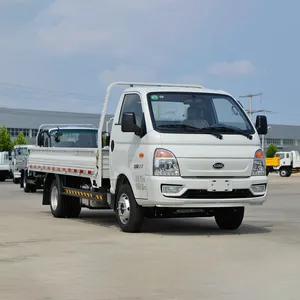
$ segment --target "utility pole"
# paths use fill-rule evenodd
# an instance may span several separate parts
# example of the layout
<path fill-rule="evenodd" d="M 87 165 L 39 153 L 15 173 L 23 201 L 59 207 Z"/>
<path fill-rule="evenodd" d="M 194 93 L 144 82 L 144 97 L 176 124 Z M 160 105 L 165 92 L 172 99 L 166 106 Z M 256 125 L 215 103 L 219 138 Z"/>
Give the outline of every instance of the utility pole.
<path fill-rule="evenodd" d="M 249 109 L 248 113 L 250 118 L 252 119 L 252 98 L 257 96 L 261 96 L 262 94 L 263 93 L 259 93 L 257 94 L 251 94 L 240 96 L 238 97 L 241 98 L 249 98 Z"/>

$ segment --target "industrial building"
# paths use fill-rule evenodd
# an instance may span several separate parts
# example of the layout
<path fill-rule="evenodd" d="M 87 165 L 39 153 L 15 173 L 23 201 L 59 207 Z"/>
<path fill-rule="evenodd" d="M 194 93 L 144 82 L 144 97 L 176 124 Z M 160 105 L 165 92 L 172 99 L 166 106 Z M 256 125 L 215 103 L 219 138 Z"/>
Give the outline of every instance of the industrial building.
<path fill-rule="evenodd" d="M 19 109 L 7 108 L 0 108 L 0 126 L 5 124 L 13 140 L 22 130 L 24 134 L 28 144 L 35 144 L 36 140 L 35 140 L 38 130 L 39 126 L 42 124 L 91 124 L 97 128 L 98 128 L 100 119 L 100 114 L 77 113 L 69 112 L 46 111 L 36 110 Z M 108 114 L 105 119 L 105 124 L 113 116 Z"/>
<path fill-rule="evenodd" d="M 98 128 L 99 124 L 100 116 L 99 114 L 82 113 L 64 112 L 32 110 L 22 109 L 4 108 L 0 108 L 0 125 L 5 125 L 7 128 L 13 140 L 22 130 L 29 145 L 30 144 L 35 144 L 35 139 L 38 129 L 41 124 L 91 124 Z M 300 126 L 270 124 L 269 133 L 261 141 L 265 143 L 265 150 L 269 144 L 276 144 L 279 149 L 285 151 L 296 150 L 300 150 Z M 105 119 L 105 123 L 111 119 L 112 115 L 107 115 Z"/>

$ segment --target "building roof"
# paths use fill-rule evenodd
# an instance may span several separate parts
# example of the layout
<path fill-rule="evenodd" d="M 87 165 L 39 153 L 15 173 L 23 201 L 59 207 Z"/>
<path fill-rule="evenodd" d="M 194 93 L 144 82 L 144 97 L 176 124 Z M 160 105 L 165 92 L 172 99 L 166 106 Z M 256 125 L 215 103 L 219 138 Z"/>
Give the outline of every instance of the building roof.
<path fill-rule="evenodd" d="M 300 126 L 292 125 L 285 125 L 273 124 L 269 124 L 270 128 L 266 137 L 267 138 L 279 138 L 300 140 Z"/>
<path fill-rule="evenodd" d="M 51 111 L 32 110 L 26 109 L 0 108 L 0 125 L 3 124 L 9 128 L 27 128 L 38 129 L 41 124 L 53 124 L 57 123 L 61 124 L 62 122 L 66 124 L 91 124 L 98 128 L 100 119 L 100 114 L 82 113 Z M 113 116 L 107 115 L 106 120 Z"/>

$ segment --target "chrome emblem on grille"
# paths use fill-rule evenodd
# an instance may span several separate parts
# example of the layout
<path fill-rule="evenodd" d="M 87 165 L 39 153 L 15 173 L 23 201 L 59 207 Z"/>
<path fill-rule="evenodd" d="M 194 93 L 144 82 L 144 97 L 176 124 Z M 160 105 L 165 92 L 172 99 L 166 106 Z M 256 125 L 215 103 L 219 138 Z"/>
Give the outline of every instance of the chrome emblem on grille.
<path fill-rule="evenodd" d="M 225 166 L 224 165 L 223 163 L 215 163 L 213 166 L 213 168 L 217 169 L 221 169 Z"/>

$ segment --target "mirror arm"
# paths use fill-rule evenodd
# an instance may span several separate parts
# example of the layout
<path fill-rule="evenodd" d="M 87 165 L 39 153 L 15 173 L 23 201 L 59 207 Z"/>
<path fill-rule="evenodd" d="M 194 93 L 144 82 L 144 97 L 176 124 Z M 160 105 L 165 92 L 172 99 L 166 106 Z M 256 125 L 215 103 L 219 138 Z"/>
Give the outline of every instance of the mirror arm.
<path fill-rule="evenodd" d="M 134 134 L 140 137 L 142 137 L 142 129 L 139 127 L 137 131 L 133 132 L 136 133 Z"/>

